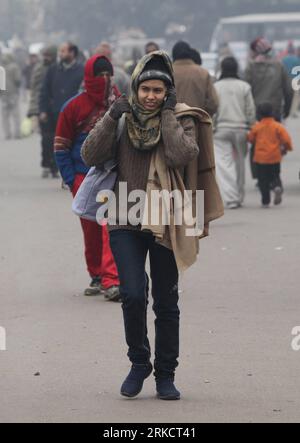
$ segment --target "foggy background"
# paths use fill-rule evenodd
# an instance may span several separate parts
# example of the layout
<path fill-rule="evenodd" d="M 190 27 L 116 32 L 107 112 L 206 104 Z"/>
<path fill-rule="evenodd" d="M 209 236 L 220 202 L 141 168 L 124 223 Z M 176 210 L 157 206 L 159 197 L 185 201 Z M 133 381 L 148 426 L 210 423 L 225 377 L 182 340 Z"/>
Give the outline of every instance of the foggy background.
<path fill-rule="evenodd" d="M 26 44 L 38 42 L 53 43 L 59 43 L 66 38 L 74 41 L 84 49 L 89 49 L 103 39 L 117 40 L 119 34 L 131 28 L 135 28 L 138 33 L 144 32 L 147 38 L 162 38 L 166 40 L 167 47 L 180 38 L 187 40 L 200 50 L 207 50 L 215 26 L 219 18 L 241 14 L 257 13 L 290 12 L 300 11 L 300 0 L 162 0 L 51 0 L 0 0 L 0 41 L 6 41 L 17 35 Z"/>

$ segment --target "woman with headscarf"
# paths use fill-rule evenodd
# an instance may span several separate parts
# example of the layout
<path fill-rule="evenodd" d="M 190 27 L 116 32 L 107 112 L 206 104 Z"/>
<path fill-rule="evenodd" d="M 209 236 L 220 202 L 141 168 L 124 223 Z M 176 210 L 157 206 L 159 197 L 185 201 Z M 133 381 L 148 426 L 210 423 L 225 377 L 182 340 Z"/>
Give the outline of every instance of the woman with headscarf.
<path fill-rule="evenodd" d="M 240 207 L 244 201 L 245 189 L 245 160 L 248 151 L 247 136 L 250 127 L 255 123 L 256 113 L 255 107 L 250 85 L 239 78 L 238 72 L 239 68 L 236 59 L 232 57 L 228 57 L 223 60 L 221 67 L 222 72 L 220 79 L 215 85 L 220 104 L 218 111 L 215 117 L 215 147 L 217 170 L 217 176 L 223 199 L 229 209 L 235 209 Z"/>
<path fill-rule="evenodd" d="M 118 164 L 118 179 L 114 190 L 117 201 L 120 193 L 120 185 L 126 183 L 128 196 L 131 191 L 143 191 L 151 196 L 150 190 L 156 189 L 172 191 L 172 184 L 183 183 L 185 168 L 192 163 L 197 165 L 199 149 L 196 139 L 196 121 L 190 114 L 178 116 L 175 112 L 177 102 L 171 61 L 165 52 L 158 51 L 144 56 L 133 73 L 130 99 L 123 97 L 116 101 L 101 121 L 96 125 L 83 146 L 82 155 L 88 166 L 99 165 L 108 160 L 116 157 Z M 146 258 L 149 252 L 152 284 L 153 308 L 156 317 L 155 324 L 155 359 L 154 364 L 157 394 L 161 400 L 180 400 L 180 393 L 176 388 L 174 382 L 179 353 L 179 332 L 178 283 L 180 267 L 188 263 L 187 267 L 195 262 L 195 257 L 188 245 L 188 237 L 177 238 L 174 226 L 165 227 L 131 223 L 129 214 L 133 206 L 127 198 L 128 206 L 124 213 L 121 206 L 117 210 L 116 224 L 109 226 L 111 246 L 119 271 L 126 339 L 129 349 L 128 356 L 132 364 L 131 371 L 121 387 L 121 394 L 126 397 L 135 397 L 141 392 L 144 381 L 152 372 L 151 353 L 147 330 L 148 278 L 145 270 Z M 118 123 L 126 114 L 120 141 L 115 150 L 115 143 Z M 197 178 L 197 169 L 193 170 Z"/>
<path fill-rule="evenodd" d="M 102 118 L 111 105 L 120 95 L 118 89 L 110 83 L 113 75 L 113 66 L 105 56 L 95 55 L 87 61 L 85 68 L 84 83 L 84 91 L 67 102 L 61 111 L 57 125 L 54 148 L 56 161 L 65 184 L 69 186 L 74 198 L 89 169 L 83 161 L 80 154 L 81 148 L 90 131 L 98 120 Z M 88 271 L 92 280 L 89 287 L 83 292 L 87 296 L 104 294 L 107 299 L 114 301 L 120 301 L 118 274 L 109 243 L 107 228 L 89 220 L 80 219 L 84 236 L 86 261 Z"/>

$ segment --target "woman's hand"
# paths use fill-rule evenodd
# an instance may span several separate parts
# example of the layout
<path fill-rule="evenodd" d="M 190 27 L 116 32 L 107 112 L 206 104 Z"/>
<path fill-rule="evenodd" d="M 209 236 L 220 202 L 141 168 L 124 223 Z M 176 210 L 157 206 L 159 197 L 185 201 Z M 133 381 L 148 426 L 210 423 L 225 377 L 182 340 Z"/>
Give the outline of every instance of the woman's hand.
<path fill-rule="evenodd" d="M 130 113 L 131 111 L 131 107 L 129 102 L 126 96 L 124 95 L 118 99 L 114 102 L 109 111 L 109 114 L 112 119 L 116 120 L 116 121 L 120 119 L 124 113 Z"/>
<path fill-rule="evenodd" d="M 169 90 L 165 103 L 163 107 L 163 110 L 170 110 L 174 111 L 177 104 L 177 99 L 176 90 L 177 89 L 173 88 Z"/>

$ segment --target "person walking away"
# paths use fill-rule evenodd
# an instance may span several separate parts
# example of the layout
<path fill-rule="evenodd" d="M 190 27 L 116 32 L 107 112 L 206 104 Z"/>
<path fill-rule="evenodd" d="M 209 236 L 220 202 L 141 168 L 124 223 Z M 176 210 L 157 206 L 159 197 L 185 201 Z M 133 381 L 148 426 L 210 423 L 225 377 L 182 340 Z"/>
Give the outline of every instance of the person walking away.
<path fill-rule="evenodd" d="M 300 70 L 300 57 L 297 56 L 295 47 L 291 41 L 288 46 L 287 52 L 288 54 L 281 60 L 286 69 L 289 76 L 291 83 L 299 74 Z M 292 118 L 297 118 L 300 104 L 300 95 L 299 90 L 294 90 L 294 94 L 291 109 L 290 114 Z M 299 68 L 297 72 L 294 71 L 295 68 Z"/>
<path fill-rule="evenodd" d="M 202 66 L 203 60 L 202 62 L 202 57 L 200 53 L 197 49 L 191 48 L 190 54 L 191 58 L 194 62 L 197 65 Z"/>
<path fill-rule="evenodd" d="M 192 107 L 197 107 L 203 109 L 212 117 L 216 112 L 218 107 L 218 98 L 212 80 L 208 71 L 201 66 L 195 63 L 192 58 L 193 54 L 191 51 L 191 47 L 185 42 L 179 42 L 173 47 L 174 73 L 177 97 L 179 102 L 183 102 Z"/>
<path fill-rule="evenodd" d="M 74 198 L 89 169 L 84 163 L 80 155 L 81 147 L 97 120 L 101 119 L 109 107 L 120 94 L 116 87 L 111 87 L 111 78 L 113 74 L 113 68 L 109 60 L 103 56 L 95 55 L 86 62 L 84 80 L 85 91 L 66 103 L 59 116 L 54 144 L 55 156 L 59 170 L 66 185 L 68 185 Z M 106 298 L 112 301 L 119 301 L 119 281 L 116 267 L 110 247 L 107 227 L 99 225 L 95 222 L 81 219 L 81 224 L 84 236 L 86 261 L 88 271 L 92 280 L 90 286 L 83 292 L 87 297 L 104 293 Z"/>
<path fill-rule="evenodd" d="M 115 157 L 115 142 L 119 119 L 125 114 L 125 122 L 120 140 L 117 145 L 118 177 L 114 191 L 118 202 L 120 183 L 127 183 L 128 195 L 132 191 L 145 191 L 150 202 L 154 191 L 166 190 L 170 193 L 176 189 L 184 189 L 183 178 L 188 189 L 206 189 L 207 198 L 206 202 L 210 221 L 222 215 L 223 209 L 214 176 L 213 151 L 211 136 L 211 120 L 204 111 L 198 110 L 204 120 L 203 129 L 206 135 L 200 154 L 196 136 L 196 118 L 188 105 L 182 105 L 183 110 L 178 110 L 171 59 L 165 52 L 159 51 L 144 56 L 137 66 L 132 77 L 131 95 L 129 101 L 123 97 L 118 99 L 90 133 L 82 148 L 82 156 L 88 166 L 97 165 Z M 134 203 L 128 203 L 128 210 L 117 209 L 116 223 L 109 224 L 111 246 L 119 271 L 126 339 L 129 349 L 128 356 L 132 364 L 131 371 L 121 387 L 121 394 L 126 397 L 135 397 L 141 392 L 144 381 L 152 373 L 151 350 L 147 332 L 148 279 L 145 271 L 146 259 L 149 252 L 155 317 L 155 359 L 154 363 L 157 393 L 159 398 L 165 400 L 178 400 L 181 396 L 174 383 L 179 353 L 179 332 L 180 312 L 178 306 L 178 285 L 179 271 L 187 268 L 196 262 L 198 247 L 198 237 L 187 237 L 178 226 L 155 226 L 150 223 L 130 223 L 129 214 L 133 208 Z M 198 155 L 203 155 L 207 153 L 205 162 L 200 161 Z M 202 183 L 197 181 L 199 177 L 205 177 Z M 199 161 L 201 166 L 198 171 Z"/>
<path fill-rule="evenodd" d="M 57 55 L 57 47 L 53 46 L 48 46 L 42 52 L 42 60 L 35 67 L 32 74 L 30 89 L 30 100 L 27 115 L 32 121 L 33 128 L 40 128 L 41 138 L 41 166 L 43 170 L 42 177 L 45 178 L 49 176 L 53 167 L 53 146 L 49 146 L 49 134 L 48 125 L 39 121 L 39 105 L 42 86 L 47 72 L 52 65 L 56 63 Z"/>
<path fill-rule="evenodd" d="M 21 124 L 20 109 L 20 98 L 21 76 L 21 71 L 12 54 L 5 54 L 2 58 L 3 67 L 6 73 L 6 91 L 0 91 L 1 102 L 2 106 L 2 120 L 5 139 L 9 140 L 13 138 L 17 139 L 21 138 L 20 128 Z M 13 124 L 14 130 L 11 129 Z"/>
<path fill-rule="evenodd" d="M 221 65 L 221 76 L 219 81 L 215 85 L 219 101 L 219 108 L 215 118 L 215 148 L 217 171 L 217 177 L 224 202 L 229 209 L 234 209 L 238 208 L 243 204 L 245 193 L 245 161 L 248 150 L 248 144 L 247 137 L 249 129 L 252 127 L 256 120 L 256 111 L 250 85 L 240 79 L 238 74 L 239 70 L 238 62 L 232 56 L 224 59 Z"/>
<path fill-rule="evenodd" d="M 251 86 L 256 108 L 257 110 L 259 105 L 267 102 L 272 104 L 275 119 L 279 122 L 289 117 L 294 93 L 292 88 L 292 84 L 286 70 L 281 62 L 273 58 L 272 53 L 272 46 L 269 41 L 264 38 L 259 37 L 252 42 L 250 46 L 251 52 L 251 59 L 246 69 L 244 78 Z M 254 155 L 254 149 L 252 146 L 250 154 L 250 165 L 253 179 L 257 179 L 257 173 L 253 159 Z"/>
<path fill-rule="evenodd" d="M 277 205 L 281 204 L 282 200 L 283 188 L 280 176 L 281 168 L 281 164 L 283 157 L 288 151 L 292 151 L 292 141 L 290 136 L 284 126 L 275 120 L 274 115 L 273 107 L 271 103 L 264 103 L 259 105 L 258 112 L 261 120 L 254 126 L 248 136 L 248 140 L 255 145 L 255 150 L 254 161 L 257 165 L 257 170 L 259 183 L 259 187 L 262 197 L 262 206 L 267 209 L 271 202 L 271 191 L 274 191 L 274 204 Z"/>
<path fill-rule="evenodd" d="M 54 156 L 53 149 L 54 139 L 56 126 L 59 114 L 64 104 L 78 93 L 83 80 L 83 75 L 84 69 L 82 65 L 76 61 L 79 52 L 78 47 L 71 43 L 64 43 L 59 50 L 59 57 L 60 61 L 50 66 L 47 72 L 41 89 L 39 110 L 40 114 L 40 120 L 42 128 L 44 148 L 49 154 L 49 158 L 50 166 L 48 171 L 44 169 L 43 177 L 47 177 L 49 174 L 56 178 L 58 177 L 58 171 Z"/>
<path fill-rule="evenodd" d="M 276 60 L 272 56 L 272 46 L 265 38 L 257 38 L 251 45 L 252 59 L 246 69 L 244 80 L 248 82 L 251 86 L 256 108 L 262 103 L 271 103 L 273 107 L 274 116 L 278 122 L 289 117 L 293 98 L 293 93 L 292 84 L 287 72 L 282 63 Z"/>

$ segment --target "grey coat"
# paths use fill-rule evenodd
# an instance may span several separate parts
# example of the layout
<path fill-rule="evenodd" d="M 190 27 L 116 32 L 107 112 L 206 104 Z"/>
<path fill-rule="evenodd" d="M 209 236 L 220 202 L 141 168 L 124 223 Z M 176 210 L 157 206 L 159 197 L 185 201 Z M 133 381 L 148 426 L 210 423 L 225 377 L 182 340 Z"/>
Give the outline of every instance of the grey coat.
<path fill-rule="evenodd" d="M 275 115 L 279 120 L 282 116 L 288 117 L 291 108 L 293 97 L 293 93 L 292 84 L 285 68 L 280 62 L 267 58 L 263 61 L 254 61 L 249 64 L 245 72 L 245 79 L 251 86 L 256 108 L 260 103 L 269 102 L 273 105 Z"/>
<path fill-rule="evenodd" d="M 29 107 L 28 112 L 28 116 L 30 117 L 39 115 L 39 103 L 41 91 L 44 79 L 49 68 L 49 66 L 47 66 L 42 62 L 37 64 L 34 69 L 32 74 L 31 81 L 31 85 L 30 89 L 31 91 Z"/>

